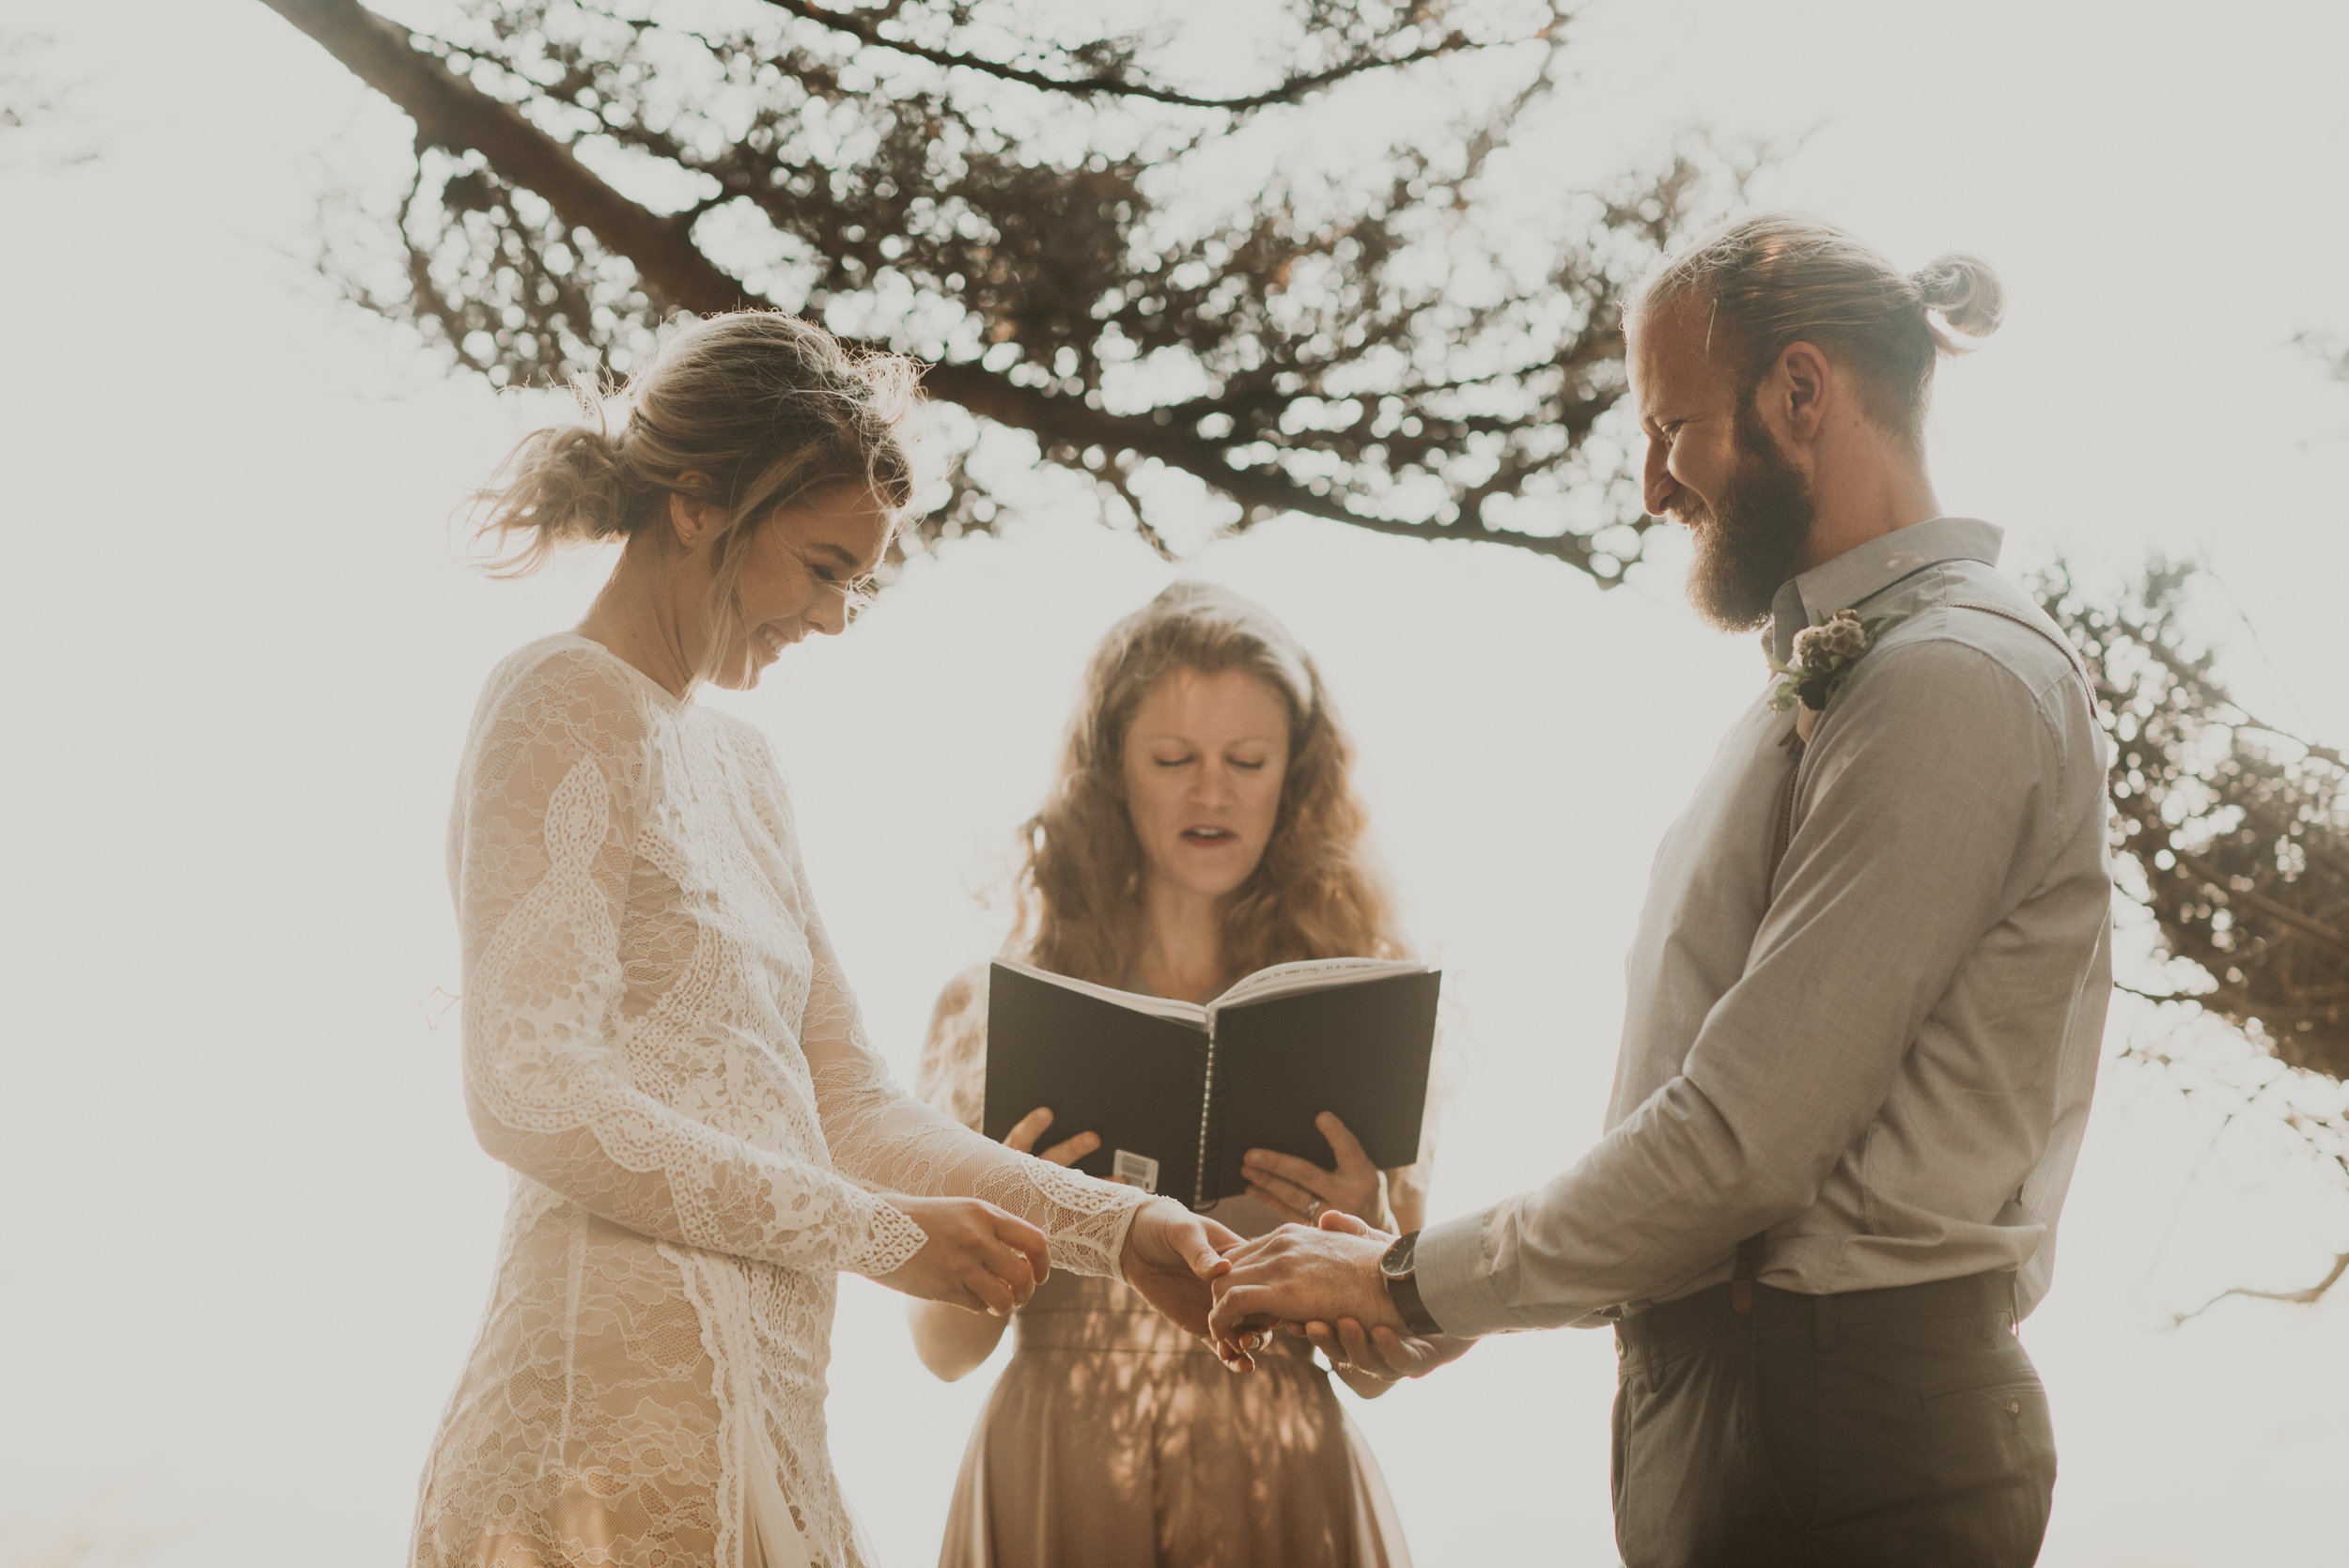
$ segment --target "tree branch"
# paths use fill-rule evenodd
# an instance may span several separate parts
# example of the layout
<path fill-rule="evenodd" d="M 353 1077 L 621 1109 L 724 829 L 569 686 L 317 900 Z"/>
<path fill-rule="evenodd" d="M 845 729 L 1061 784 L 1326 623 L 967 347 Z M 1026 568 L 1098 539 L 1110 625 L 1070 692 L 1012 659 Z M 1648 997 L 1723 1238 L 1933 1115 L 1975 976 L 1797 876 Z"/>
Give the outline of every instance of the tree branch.
<path fill-rule="evenodd" d="M 478 89 L 413 44 L 408 31 L 351 0 L 261 0 L 414 119 L 421 144 L 479 152 L 501 177 L 541 196 L 567 225 L 586 230 L 634 263 L 647 287 L 675 304 L 700 314 L 765 303 L 701 254 L 672 219 L 629 199 L 586 169 L 568 147 L 529 121 L 520 111 Z"/>
<path fill-rule="evenodd" d="M 867 44 L 945 68 L 969 70 L 1032 87 L 1081 98 L 1112 96 L 1138 99 L 1175 106 L 1243 113 L 1277 104 L 1293 103 L 1348 78 L 1375 70 L 1404 67 L 1465 50 L 1487 47 L 1455 30 L 1439 40 L 1393 56 L 1375 55 L 1346 61 L 1319 71 L 1287 79 L 1266 90 L 1232 98 L 1198 96 L 1106 71 L 1080 77 L 1066 77 L 882 34 L 878 23 L 802 0 L 763 0 L 767 5 Z"/>
<path fill-rule="evenodd" d="M 633 265 L 647 289 L 671 305 L 704 315 L 747 307 L 780 308 L 715 265 L 696 246 L 681 216 L 656 212 L 621 194 L 581 163 L 570 147 L 416 45 L 412 34 L 353 0 L 262 0 L 413 118 L 421 144 L 480 153 L 499 177 L 545 199 L 562 222 L 584 231 Z M 929 365 L 924 375 L 925 389 L 988 421 L 1031 432 L 1049 450 L 1092 447 L 1152 458 L 1202 480 L 1255 517 L 1287 510 L 1398 536 L 1458 538 L 1506 545 L 1581 567 L 1603 587 L 1619 580 L 1590 569 L 1599 551 L 1586 536 L 1535 535 L 1494 527 L 1465 513 L 1450 521 L 1412 522 L 1355 509 L 1343 497 L 1299 482 L 1272 467 L 1241 467 L 1229 459 L 1226 443 L 1150 415 L 1114 415 L 1081 396 L 1048 393 L 971 361 Z"/>
<path fill-rule="evenodd" d="M 2253 891 L 2235 888 L 2229 875 L 2206 860 L 2170 845 L 2170 849 L 2179 865 L 2201 880 L 2219 903 L 2239 904 L 2259 912 L 2309 939 L 2325 944 L 2349 957 L 2349 936 L 2277 900 Z"/>
<path fill-rule="evenodd" d="M 2312 1305 L 2322 1298 L 2349 1270 L 2349 1251 L 2337 1256 L 2328 1274 L 2316 1284 L 2300 1290 L 2280 1292 L 2234 1287 L 2221 1292 L 2201 1306 L 2185 1313 L 2173 1314 L 2171 1325 L 2173 1328 L 2207 1312 L 2220 1301 L 2235 1296 L 2301 1305 Z"/>
<path fill-rule="evenodd" d="M 2147 628 L 2122 614 L 2113 616 L 2113 625 L 2181 684 L 2212 702 L 2232 708 L 2243 717 L 2242 727 L 2263 732 L 2299 745 L 2308 756 L 2339 768 L 2349 768 L 2349 759 L 2338 750 L 2309 741 L 2287 730 L 2263 722 L 2203 671 L 2196 669 Z"/>

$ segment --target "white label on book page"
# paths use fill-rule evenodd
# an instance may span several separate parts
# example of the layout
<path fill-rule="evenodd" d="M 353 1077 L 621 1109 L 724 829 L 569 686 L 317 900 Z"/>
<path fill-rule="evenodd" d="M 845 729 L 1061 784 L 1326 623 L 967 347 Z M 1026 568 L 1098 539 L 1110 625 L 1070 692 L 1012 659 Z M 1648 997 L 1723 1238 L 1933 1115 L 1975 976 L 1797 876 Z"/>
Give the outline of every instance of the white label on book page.
<path fill-rule="evenodd" d="M 1160 1163 L 1156 1159 L 1123 1149 L 1116 1149 L 1112 1157 L 1112 1177 L 1122 1183 L 1153 1194 L 1157 1192 Z"/>

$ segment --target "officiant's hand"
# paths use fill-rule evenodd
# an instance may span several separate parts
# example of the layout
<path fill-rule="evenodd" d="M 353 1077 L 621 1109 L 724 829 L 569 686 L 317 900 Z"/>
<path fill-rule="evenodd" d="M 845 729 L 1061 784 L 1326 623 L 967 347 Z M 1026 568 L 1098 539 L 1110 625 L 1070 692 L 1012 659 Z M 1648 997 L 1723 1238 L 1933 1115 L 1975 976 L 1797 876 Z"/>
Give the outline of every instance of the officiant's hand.
<path fill-rule="evenodd" d="M 1423 1337 L 1401 1334 L 1382 1325 L 1367 1330 L 1354 1318 L 1340 1318 L 1334 1325 L 1315 1320 L 1303 1325 L 1303 1335 L 1342 1372 L 1382 1383 L 1420 1377 L 1465 1355 L 1477 1342 L 1445 1335 Z"/>
<path fill-rule="evenodd" d="M 1220 1278 L 1231 1267 L 1223 1254 L 1240 1244 L 1240 1238 L 1218 1222 L 1196 1214 L 1171 1199 L 1158 1198 L 1144 1203 L 1132 1219 L 1119 1264 L 1125 1281 L 1143 1295 L 1152 1307 L 1194 1337 L 1207 1338 L 1211 1302 L 1211 1281 Z"/>
<path fill-rule="evenodd" d="M 928 1239 L 909 1260 L 878 1281 L 906 1294 L 1002 1316 L 1026 1302 L 1049 1273 L 1049 1249 L 1043 1231 L 988 1202 L 973 1198 L 892 1195 L 888 1201 L 921 1226 Z"/>
<path fill-rule="evenodd" d="M 1243 1336 L 1279 1326 L 1351 1318 L 1371 1329 L 1383 1325 L 1400 1335 L 1407 1328 L 1387 1293 L 1378 1262 L 1392 1238 L 1363 1226 L 1361 1234 L 1288 1224 L 1239 1247 L 1231 1255 L 1231 1269 L 1219 1283 L 1209 1327 L 1219 1346 L 1243 1343 Z"/>
<path fill-rule="evenodd" d="M 1004 1136 L 1003 1144 L 1019 1153 L 1033 1152 L 1035 1141 L 1052 1123 L 1055 1113 L 1049 1108 L 1039 1107 L 1019 1120 Z M 1086 1131 L 1064 1141 L 1041 1152 L 1037 1157 L 1066 1168 L 1098 1149 L 1101 1141 L 1096 1132 Z"/>
<path fill-rule="evenodd" d="M 1306 1225 L 1315 1225 L 1325 1212 L 1337 1211 L 1375 1224 L 1386 1219 L 1381 1172 L 1340 1118 L 1327 1110 L 1316 1117 L 1315 1125 L 1333 1151 L 1336 1170 L 1325 1170 L 1302 1158 L 1266 1149 L 1251 1149 L 1243 1156 L 1243 1173 L 1248 1182 L 1246 1192 L 1275 1210 L 1284 1220 Z"/>

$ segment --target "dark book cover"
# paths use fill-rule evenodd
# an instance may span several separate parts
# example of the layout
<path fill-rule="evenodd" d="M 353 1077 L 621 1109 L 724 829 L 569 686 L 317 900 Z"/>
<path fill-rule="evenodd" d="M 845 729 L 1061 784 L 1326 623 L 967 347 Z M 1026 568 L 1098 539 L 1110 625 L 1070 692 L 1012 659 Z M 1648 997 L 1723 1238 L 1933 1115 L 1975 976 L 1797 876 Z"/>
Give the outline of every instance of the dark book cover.
<path fill-rule="evenodd" d="M 1240 1158 L 1249 1148 L 1275 1149 L 1329 1168 L 1333 1155 L 1314 1119 L 1327 1110 L 1344 1121 L 1380 1169 L 1409 1165 L 1418 1156 L 1441 974 L 1419 970 L 1342 978 L 1312 976 L 1309 988 L 1283 991 L 1305 966 L 1283 966 L 1248 978 L 1206 1008 L 1094 987 L 998 962 L 991 970 L 983 1130 L 997 1141 L 1039 1105 L 1055 1111 L 1038 1149 L 1091 1129 L 1102 1143 L 1076 1168 L 1102 1179 L 1119 1175 L 1199 1207 L 1243 1192 Z"/>
<path fill-rule="evenodd" d="M 1075 1167 L 1102 1180 L 1112 1178 L 1117 1151 L 1157 1162 L 1156 1191 L 1190 1203 L 1196 1193 L 1208 1044 L 1204 1028 L 1133 1010 L 997 963 L 990 973 L 984 1120 L 985 1136 L 999 1141 L 1025 1114 L 1048 1105 L 1055 1118 L 1037 1143 L 1038 1150 L 1088 1130 L 1099 1134 L 1102 1145 Z"/>
<path fill-rule="evenodd" d="M 1240 1159 L 1249 1149 L 1268 1148 L 1330 1168 L 1334 1155 L 1314 1120 L 1323 1110 L 1338 1115 L 1380 1170 L 1410 1165 L 1418 1158 L 1440 984 L 1439 971 L 1395 974 L 1221 1008 L 1215 1019 L 1216 1079 L 1206 1199 L 1212 1202 L 1245 1191 Z"/>

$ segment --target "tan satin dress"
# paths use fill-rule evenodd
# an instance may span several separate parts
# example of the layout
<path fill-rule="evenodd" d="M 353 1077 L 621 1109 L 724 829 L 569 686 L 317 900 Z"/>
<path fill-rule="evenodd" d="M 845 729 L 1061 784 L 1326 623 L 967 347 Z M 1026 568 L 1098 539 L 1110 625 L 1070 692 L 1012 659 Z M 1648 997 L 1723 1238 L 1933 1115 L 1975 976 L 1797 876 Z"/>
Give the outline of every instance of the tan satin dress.
<path fill-rule="evenodd" d="M 1390 1495 L 1368 1444 L 1342 1408 L 1330 1376 L 1301 1342 L 1278 1338 L 1251 1375 L 1229 1373 L 1207 1347 L 1158 1314 L 1125 1284 L 1056 1271 L 1013 1319 L 1014 1351 L 973 1431 L 959 1474 L 941 1552 L 940 1568 L 1405 1568 L 1410 1560 Z M 919 1075 L 918 1093 L 976 1126 L 983 1098 L 987 970 L 960 975 L 941 998 Z M 1243 1234 L 1261 1234 L 1277 1220 L 1271 1210 L 1243 1198 L 1219 1205 L 1219 1219 Z"/>
<path fill-rule="evenodd" d="M 1283 1339 L 1249 1376 L 1230 1374 L 1211 1353 L 1116 1282 L 1055 1273 L 1014 1320 L 1015 1350 L 978 1421 L 963 1461 L 941 1553 L 941 1568 L 1408 1568 L 1402 1530 L 1375 1458 L 1307 1346 Z"/>

